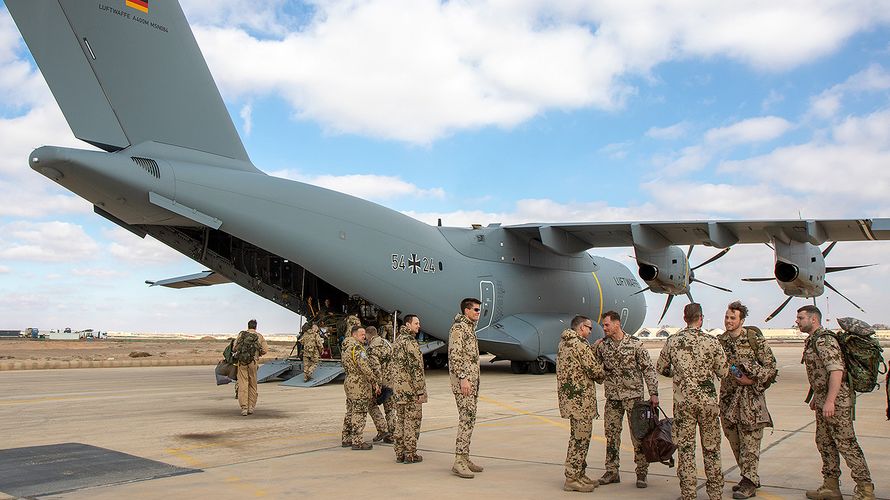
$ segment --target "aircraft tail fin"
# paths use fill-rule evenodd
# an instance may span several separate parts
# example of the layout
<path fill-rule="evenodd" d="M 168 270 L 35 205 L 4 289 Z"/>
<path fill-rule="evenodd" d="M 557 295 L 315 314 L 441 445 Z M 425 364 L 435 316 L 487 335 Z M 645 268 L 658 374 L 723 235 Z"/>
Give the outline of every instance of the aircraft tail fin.
<path fill-rule="evenodd" d="M 107 0 L 96 2 L 77 0 L 6 0 L 6 4 L 76 137 L 107 151 L 116 151 L 142 142 L 153 141 L 210 153 L 242 161 L 244 170 L 254 169 L 178 2 L 173 0 Z"/>

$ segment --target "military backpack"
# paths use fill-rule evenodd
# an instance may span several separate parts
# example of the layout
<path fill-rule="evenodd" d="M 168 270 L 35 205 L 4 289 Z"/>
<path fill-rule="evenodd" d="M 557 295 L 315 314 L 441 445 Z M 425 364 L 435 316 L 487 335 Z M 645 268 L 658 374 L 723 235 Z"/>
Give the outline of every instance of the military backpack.
<path fill-rule="evenodd" d="M 247 331 L 242 331 L 239 335 L 234 347 L 233 358 L 236 364 L 244 365 L 249 364 L 259 357 L 260 349 L 258 333 Z"/>
<path fill-rule="evenodd" d="M 808 337 L 807 342 L 814 342 L 823 335 L 831 336 L 837 340 L 843 357 L 845 368 L 845 376 L 844 380 L 852 391 L 852 397 L 855 404 L 856 393 L 869 393 L 879 386 L 879 375 L 887 372 L 887 366 L 883 360 L 882 349 L 879 342 L 875 337 L 875 331 L 868 323 L 854 318 L 846 317 L 837 319 L 841 332 L 833 332 L 825 329 L 821 335 Z M 813 395 L 812 386 L 806 398 L 806 402 L 810 401 Z M 888 418 L 890 418 L 890 409 L 888 409 Z M 887 399 L 890 401 L 890 392 Z"/>

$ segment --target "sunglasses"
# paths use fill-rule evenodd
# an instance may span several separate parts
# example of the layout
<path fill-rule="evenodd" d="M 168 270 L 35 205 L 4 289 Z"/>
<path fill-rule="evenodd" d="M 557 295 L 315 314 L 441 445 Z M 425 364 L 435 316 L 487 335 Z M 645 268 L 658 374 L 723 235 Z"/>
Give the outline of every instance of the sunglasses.
<path fill-rule="evenodd" d="M 477 307 L 478 308 L 473 308 L 473 311 L 476 312 L 480 312 L 481 309 Z"/>

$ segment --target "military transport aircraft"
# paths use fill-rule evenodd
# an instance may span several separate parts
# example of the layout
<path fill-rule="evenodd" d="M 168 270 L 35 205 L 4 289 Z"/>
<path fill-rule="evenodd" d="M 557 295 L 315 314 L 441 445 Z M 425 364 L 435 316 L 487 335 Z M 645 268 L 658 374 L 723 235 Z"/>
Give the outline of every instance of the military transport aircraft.
<path fill-rule="evenodd" d="M 6 4 L 75 136 L 103 151 L 92 151 L 45 146 L 31 152 L 30 167 L 92 203 L 97 213 L 142 238 L 148 234 L 211 270 L 164 283 L 173 286 L 202 285 L 231 281 L 302 316 L 312 312 L 321 297 L 342 305 L 350 297 L 359 297 L 381 309 L 409 311 L 421 315 L 426 333 L 445 340 L 460 298 L 477 295 L 485 306 L 477 327 L 480 349 L 513 362 L 514 370 L 542 373 L 552 366 L 561 330 L 575 313 L 598 319 L 605 310 L 618 310 L 628 331 L 639 329 L 647 310 L 642 288 L 634 273 L 621 263 L 587 253 L 593 248 L 633 246 L 641 278 L 652 292 L 668 294 L 666 309 L 674 295 L 690 295 L 690 284 L 696 281 L 688 260 L 692 244 L 724 249 L 740 243 L 769 243 L 775 251 L 774 277 L 787 296 L 818 297 L 826 286 L 823 242 L 890 239 L 890 219 L 567 223 L 476 226 L 469 228 L 431 226 L 366 200 L 265 174 L 251 163 L 178 2 L 136 0 L 58 1 L 6 0 Z"/>

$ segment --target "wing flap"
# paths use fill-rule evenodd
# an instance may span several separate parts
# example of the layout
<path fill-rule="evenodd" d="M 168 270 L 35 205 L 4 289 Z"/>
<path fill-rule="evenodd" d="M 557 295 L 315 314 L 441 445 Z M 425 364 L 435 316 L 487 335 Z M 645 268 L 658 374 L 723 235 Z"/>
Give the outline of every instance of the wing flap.
<path fill-rule="evenodd" d="M 155 281 L 145 281 L 151 286 L 161 286 L 178 289 L 229 283 L 231 282 L 229 279 L 213 271 L 205 271 L 198 273 Z"/>

